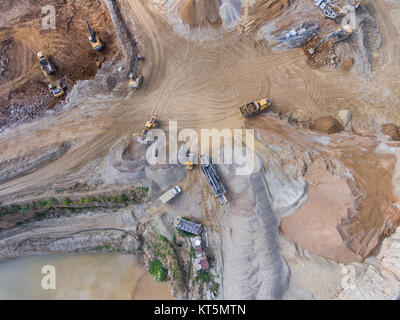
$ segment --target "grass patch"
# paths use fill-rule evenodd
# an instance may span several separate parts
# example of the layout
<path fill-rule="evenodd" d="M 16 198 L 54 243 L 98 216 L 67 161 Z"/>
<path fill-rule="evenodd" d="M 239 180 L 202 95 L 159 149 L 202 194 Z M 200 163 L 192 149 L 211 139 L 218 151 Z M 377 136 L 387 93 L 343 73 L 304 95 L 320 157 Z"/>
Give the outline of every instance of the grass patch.
<path fill-rule="evenodd" d="M 167 280 L 168 271 L 162 264 L 159 260 L 152 260 L 149 267 L 149 272 L 157 282 L 162 282 Z"/>

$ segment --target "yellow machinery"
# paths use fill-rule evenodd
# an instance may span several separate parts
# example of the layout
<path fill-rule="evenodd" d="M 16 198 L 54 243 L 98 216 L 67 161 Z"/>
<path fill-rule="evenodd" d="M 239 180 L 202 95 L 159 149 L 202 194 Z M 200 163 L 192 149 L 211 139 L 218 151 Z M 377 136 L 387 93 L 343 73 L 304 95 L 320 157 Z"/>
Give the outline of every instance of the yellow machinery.
<path fill-rule="evenodd" d="M 137 56 L 135 60 L 134 69 L 133 67 L 133 72 L 129 74 L 129 86 L 130 88 L 139 89 L 142 87 L 143 80 L 143 76 L 141 75 L 138 76 L 137 73 L 137 65 L 139 60 L 143 60 L 145 59 L 141 56 Z"/>
<path fill-rule="evenodd" d="M 153 129 L 158 128 L 159 124 L 159 122 L 156 116 L 151 116 L 151 119 L 150 120 L 146 122 L 145 128 L 148 130 L 149 130 Z"/>
<path fill-rule="evenodd" d="M 43 72 L 45 76 L 48 83 L 48 87 L 50 91 L 53 95 L 54 97 L 58 98 L 64 95 L 65 93 L 60 83 L 56 83 L 50 79 L 50 78 L 44 70 L 43 71 Z"/>
<path fill-rule="evenodd" d="M 186 153 L 187 159 L 187 160 L 185 164 L 185 169 L 188 170 L 193 170 L 193 153 L 189 152 Z"/>
<path fill-rule="evenodd" d="M 325 42 L 333 38 L 335 38 L 335 43 L 346 39 L 351 36 L 353 32 L 352 28 L 348 25 L 344 25 L 337 29 L 337 31 L 331 33 L 326 36 L 317 43 L 315 47 L 309 49 L 309 53 L 311 54 L 315 54 L 316 53 L 316 49 L 320 46 Z"/>
<path fill-rule="evenodd" d="M 94 33 L 86 19 L 84 21 L 88 30 L 89 34 L 89 36 L 88 38 L 90 43 L 92 47 L 95 51 L 100 51 L 103 47 L 102 43 L 100 39 L 96 37 L 95 33 Z"/>
<path fill-rule="evenodd" d="M 243 118 L 246 118 L 254 115 L 260 113 L 268 108 L 271 104 L 270 99 L 263 99 L 258 101 L 249 103 L 238 108 L 239 112 Z"/>

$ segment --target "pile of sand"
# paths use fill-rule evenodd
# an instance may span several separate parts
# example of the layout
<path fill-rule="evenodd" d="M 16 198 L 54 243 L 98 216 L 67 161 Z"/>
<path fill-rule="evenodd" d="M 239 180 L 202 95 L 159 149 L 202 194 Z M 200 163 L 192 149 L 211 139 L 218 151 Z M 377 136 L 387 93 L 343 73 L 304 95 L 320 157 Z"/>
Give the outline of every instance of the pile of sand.
<path fill-rule="evenodd" d="M 194 0 L 186 0 L 183 4 L 179 11 L 179 15 L 183 23 L 188 25 L 193 28 L 194 27 L 209 25 L 217 26 L 221 25 L 221 18 L 219 14 L 219 8 L 218 4 L 216 0 L 200 0 L 202 1 Z"/>
<path fill-rule="evenodd" d="M 392 138 L 393 140 L 400 141 L 400 137 L 399 128 L 394 124 L 392 123 L 388 123 L 390 124 L 385 124 L 382 129 L 383 133 L 388 136 Z"/>
<path fill-rule="evenodd" d="M 343 127 L 338 120 L 331 116 L 324 116 L 326 117 L 322 117 L 315 121 L 312 125 L 312 129 L 318 131 L 329 134 L 332 134 L 337 133 L 343 131 Z"/>

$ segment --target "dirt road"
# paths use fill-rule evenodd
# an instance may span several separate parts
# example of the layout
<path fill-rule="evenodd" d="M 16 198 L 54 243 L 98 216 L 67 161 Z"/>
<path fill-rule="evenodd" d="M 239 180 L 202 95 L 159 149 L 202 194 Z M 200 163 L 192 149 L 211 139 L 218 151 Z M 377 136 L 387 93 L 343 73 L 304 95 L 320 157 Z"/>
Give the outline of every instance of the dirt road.
<path fill-rule="evenodd" d="M 399 59 L 395 54 L 398 45 L 393 41 L 387 41 L 379 58 L 381 62 L 374 73 L 374 80 L 363 84 L 356 73 L 336 72 L 324 72 L 312 69 L 307 65 L 303 51 L 299 49 L 283 52 L 272 52 L 261 43 L 257 44 L 238 35 L 227 35 L 217 43 L 188 41 L 175 35 L 172 28 L 161 15 L 149 9 L 144 1 L 121 0 L 120 5 L 128 25 L 135 29 L 140 52 L 146 59 L 143 70 L 145 82 L 142 90 L 130 94 L 125 98 L 110 98 L 103 95 L 91 98 L 84 97 L 72 108 L 55 116 L 25 125 L 1 134 L 0 151 L 4 159 L 12 158 L 29 151 L 64 141 L 73 141 L 74 145 L 66 155 L 43 169 L 0 186 L 0 196 L 27 190 L 37 190 L 53 184 L 77 179 L 88 180 L 94 167 L 98 165 L 113 145 L 141 130 L 143 124 L 151 114 L 156 114 L 163 122 L 164 129 L 169 120 L 177 120 L 180 128 L 239 128 L 244 125 L 237 112 L 238 106 L 252 100 L 268 97 L 273 101 L 273 109 L 293 113 L 298 117 L 315 118 L 322 115 L 331 115 L 346 107 L 353 111 L 355 119 L 368 119 L 387 120 L 399 117 L 398 101 L 399 93 L 395 90 L 398 80 Z M 390 8 L 399 9 L 399 5 L 385 2 L 373 3 L 369 5 L 375 8 L 379 22 L 385 21 L 382 27 L 386 35 L 399 33 L 394 24 L 395 14 Z"/>

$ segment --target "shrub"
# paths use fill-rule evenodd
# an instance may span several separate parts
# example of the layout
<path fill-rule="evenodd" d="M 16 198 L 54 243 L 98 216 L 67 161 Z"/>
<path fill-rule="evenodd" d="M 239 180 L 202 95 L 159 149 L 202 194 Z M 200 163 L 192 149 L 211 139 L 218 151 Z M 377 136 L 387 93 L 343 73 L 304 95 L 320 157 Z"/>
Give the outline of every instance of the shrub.
<path fill-rule="evenodd" d="M 159 260 L 152 260 L 149 267 L 149 271 L 156 281 L 161 282 L 166 281 L 167 279 L 167 271 Z"/>
<path fill-rule="evenodd" d="M 62 201 L 64 205 L 69 206 L 71 204 L 71 200 L 67 198 L 64 198 L 66 199 L 62 199 L 64 200 Z"/>

